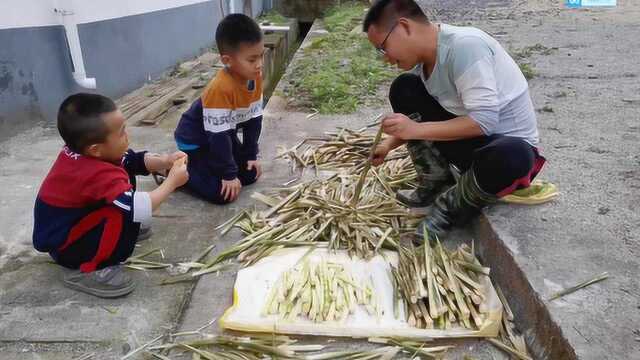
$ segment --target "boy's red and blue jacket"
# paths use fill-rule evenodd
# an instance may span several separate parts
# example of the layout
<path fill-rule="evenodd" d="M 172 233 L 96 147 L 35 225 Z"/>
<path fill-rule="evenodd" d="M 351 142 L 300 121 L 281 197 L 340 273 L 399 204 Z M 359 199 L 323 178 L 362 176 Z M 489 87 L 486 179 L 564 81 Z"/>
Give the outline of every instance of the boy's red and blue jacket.
<path fill-rule="evenodd" d="M 144 160 L 145 152 L 135 152 L 129 149 L 123 157 L 120 165 L 114 164 L 73 152 L 64 146 L 41 186 L 35 203 L 34 218 L 33 245 L 37 250 L 50 253 L 55 258 L 58 250 L 65 242 L 74 226 L 88 214 L 107 205 L 113 205 L 123 213 L 123 221 L 147 224 L 151 217 L 151 201 L 148 193 L 135 191 L 134 187 L 135 175 L 148 175 Z"/>
<path fill-rule="evenodd" d="M 258 142 L 261 131 L 263 106 L 262 81 L 260 76 L 253 80 L 243 81 L 237 79 L 225 69 L 218 71 L 201 95 L 182 116 L 174 134 L 179 149 L 183 151 L 190 151 L 197 150 L 206 152 L 209 159 L 208 165 L 214 173 L 226 180 L 234 180 L 238 174 L 237 164 L 243 161 L 256 160 L 258 152 Z M 242 129 L 242 142 L 238 139 L 237 132 L 238 127 Z M 237 160 L 234 156 L 242 157 Z"/>

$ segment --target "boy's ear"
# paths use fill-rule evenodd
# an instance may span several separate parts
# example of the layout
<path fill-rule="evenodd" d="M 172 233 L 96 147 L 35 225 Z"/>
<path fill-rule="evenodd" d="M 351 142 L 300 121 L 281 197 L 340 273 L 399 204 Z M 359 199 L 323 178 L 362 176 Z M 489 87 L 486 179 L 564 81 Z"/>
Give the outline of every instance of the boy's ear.
<path fill-rule="evenodd" d="M 231 61 L 231 56 L 228 55 L 228 54 L 225 54 L 221 55 L 221 62 L 225 65 L 229 65 L 229 64 Z"/>
<path fill-rule="evenodd" d="M 99 158 L 100 157 L 102 153 L 102 149 L 101 144 L 93 144 L 91 145 L 90 145 L 85 148 L 84 155 L 88 155 L 87 156 Z"/>

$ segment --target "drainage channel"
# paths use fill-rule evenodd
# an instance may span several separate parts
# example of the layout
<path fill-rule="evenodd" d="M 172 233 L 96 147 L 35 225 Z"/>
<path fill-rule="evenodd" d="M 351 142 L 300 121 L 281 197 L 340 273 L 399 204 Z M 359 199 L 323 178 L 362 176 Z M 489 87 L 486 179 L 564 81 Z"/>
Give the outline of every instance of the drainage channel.
<path fill-rule="evenodd" d="M 578 358 L 573 348 L 563 334 L 561 329 L 551 316 L 544 302 L 533 288 L 524 272 L 517 264 L 510 249 L 495 231 L 487 217 L 481 214 L 472 226 L 472 235 L 477 241 L 480 258 L 485 265 L 491 268 L 491 275 L 492 281 L 500 286 L 514 314 L 518 327 L 523 333 L 529 349 L 536 359 L 554 359 L 572 360 Z"/>
<path fill-rule="evenodd" d="M 260 25 L 263 31 L 265 48 L 263 77 L 264 81 L 263 95 L 265 104 L 266 105 L 291 60 L 312 26 L 312 23 L 299 21 L 296 19 L 290 19 L 285 24 L 274 24 L 267 22 L 262 22 Z"/>

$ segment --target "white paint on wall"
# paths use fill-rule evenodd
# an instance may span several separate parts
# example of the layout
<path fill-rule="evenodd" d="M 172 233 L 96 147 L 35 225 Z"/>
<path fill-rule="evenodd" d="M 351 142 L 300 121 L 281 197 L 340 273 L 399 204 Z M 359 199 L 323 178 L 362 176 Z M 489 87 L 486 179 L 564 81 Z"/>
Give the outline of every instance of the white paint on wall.
<path fill-rule="evenodd" d="M 169 9 L 184 6 L 211 1 L 217 3 L 221 0 L 90 0 L 0 0 L 0 29 L 61 25 L 60 15 L 53 10 L 60 9 L 73 12 L 77 23 L 87 23 Z"/>

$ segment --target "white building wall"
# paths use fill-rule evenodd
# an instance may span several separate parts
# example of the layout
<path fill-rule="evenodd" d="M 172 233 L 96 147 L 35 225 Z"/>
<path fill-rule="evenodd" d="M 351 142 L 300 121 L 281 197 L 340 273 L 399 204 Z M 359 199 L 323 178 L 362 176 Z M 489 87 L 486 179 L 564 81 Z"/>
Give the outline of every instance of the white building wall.
<path fill-rule="evenodd" d="M 0 0 L 0 29 L 45 26 L 61 24 L 60 15 L 53 9 L 63 9 L 69 11 L 73 11 L 78 23 L 87 23 L 141 14 L 205 2 L 209 0 Z"/>

